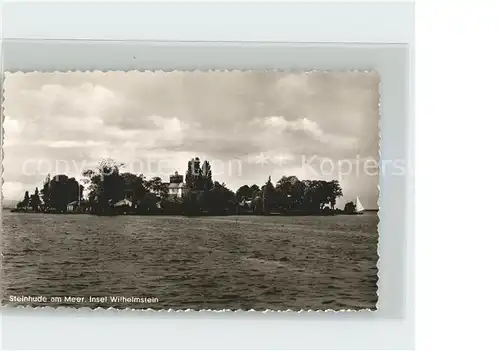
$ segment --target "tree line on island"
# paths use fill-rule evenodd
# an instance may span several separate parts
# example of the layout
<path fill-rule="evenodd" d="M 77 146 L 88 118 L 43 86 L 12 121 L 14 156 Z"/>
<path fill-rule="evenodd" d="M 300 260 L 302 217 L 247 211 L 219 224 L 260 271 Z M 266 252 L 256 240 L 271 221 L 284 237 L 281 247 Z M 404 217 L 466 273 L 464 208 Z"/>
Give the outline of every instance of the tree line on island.
<path fill-rule="evenodd" d="M 235 192 L 227 188 L 225 184 L 213 180 L 210 163 L 206 160 L 202 163 L 197 156 L 189 161 L 185 177 L 177 174 L 170 176 L 170 182 L 166 182 L 158 176 L 148 180 L 143 175 L 120 171 L 123 165 L 110 160 L 103 160 L 96 169 L 88 169 L 83 172 L 84 181 L 88 186 L 88 195 L 84 197 L 84 186 L 75 179 L 61 173 L 53 177 L 47 176 L 41 190 L 36 188 L 32 196 L 27 190 L 23 200 L 18 203 L 15 211 L 28 211 L 50 213 L 90 213 L 100 215 L 135 214 L 217 215 L 245 214 L 268 215 L 272 214 L 293 215 L 305 215 L 332 214 L 336 212 L 355 213 L 356 205 L 352 202 L 346 204 L 344 211 L 334 210 L 336 199 L 344 195 L 337 180 L 326 181 L 322 180 L 300 180 L 295 176 L 283 176 L 274 186 L 270 177 L 264 185 L 243 185 Z"/>

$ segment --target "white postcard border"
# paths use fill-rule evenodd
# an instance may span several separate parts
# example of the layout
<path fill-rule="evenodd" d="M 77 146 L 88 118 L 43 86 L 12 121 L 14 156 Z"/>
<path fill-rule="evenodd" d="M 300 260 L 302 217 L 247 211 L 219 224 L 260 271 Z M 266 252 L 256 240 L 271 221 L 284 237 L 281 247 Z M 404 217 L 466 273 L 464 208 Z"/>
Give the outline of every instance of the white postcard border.
<path fill-rule="evenodd" d="M 380 254 L 379 311 L 373 313 L 340 314 L 318 313 L 249 313 L 245 312 L 216 314 L 207 312 L 169 314 L 165 312 L 117 311 L 99 311 L 63 309 L 42 309 L 35 312 L 28 308 L 2 310 L 3 347 L 8 348 L 94 349 L 213 348 L 287 348 L 291 349 L 340 348 L 386 349 L 411 347 L 413 343 L 413 286 L 412 175 L 408 175 L 399 179 L 383 179 L 381 185 L 381 241 Z M 412 71 L 410 45 L 373 45 L 289 44 L 169 42 L 117 42 L 38 40 L 24 36 L 4 41 L 3 50 L 3 69 L 11 71 L 56 70 L 89 70 L 178 69 L 340 69 L 375 69 L 380 73 L 382 81 L 381 102 L 381 158 L 404 157 L 410 167 L 412 162 L 410 109 L 411 95 L 408 79 Z M 400 240 L 386 237 L 388 231 L 400 235 Z M 197 50 L 204 55 L 185 55 L 192 50 Z M 58 333 L 58 338 L 51 337 L 51 333 Z"/>

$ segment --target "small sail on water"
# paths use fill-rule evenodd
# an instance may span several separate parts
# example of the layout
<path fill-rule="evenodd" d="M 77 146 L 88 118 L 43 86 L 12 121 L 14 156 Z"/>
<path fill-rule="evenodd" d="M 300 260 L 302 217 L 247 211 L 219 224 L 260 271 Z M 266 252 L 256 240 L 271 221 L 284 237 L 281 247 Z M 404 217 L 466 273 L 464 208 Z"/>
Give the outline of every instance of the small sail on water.
<path fill-rule="evenodd" d="M 363 205 L 362 205 L 360 200 L 358 196 L 356 199 L 356 213 L 361 214 L 359 213 L 363 213 L 364 209 Z"/>

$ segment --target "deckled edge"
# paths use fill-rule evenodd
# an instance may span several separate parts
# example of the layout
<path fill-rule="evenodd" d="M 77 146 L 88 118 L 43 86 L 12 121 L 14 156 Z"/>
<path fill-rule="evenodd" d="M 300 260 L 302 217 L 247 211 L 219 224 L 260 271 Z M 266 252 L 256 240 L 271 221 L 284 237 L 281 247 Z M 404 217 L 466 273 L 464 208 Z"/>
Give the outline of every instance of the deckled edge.
<path fill-rule="evenodd" d="M 3 126 L 4 119 L 5 83 L 8 75 L 21 74 L 25 75 L 34 74 L 39 74 L 112 73 L 116 72 L 125 73 L 163 73 L 186 72 L 197 73 L 224 72 L 228 73 L 233 72 L 266 72 L 303 74 L 318 73 L 363 73 L 378 76 L 378 121 L 377 125 L 378 131 L 378 146 L 379 162 L 381 158 L 381 77 L 376 69 L 324 69 L 320 70 L 312 69 L 200 69 L 169 69 L 119 70 L 69 70 L 65 71 L 53 70 L 45 70 L 25 71 L 21 70 L 9 71 L 4 71 L 3 62 L 3 51 L 2 49 L 0 66 L 1 80 L 0 112 L 1 118 L 0 127 L 1 131 L 0 140 L 0 160 L 1 164 L 0 175 L 0 272 L 0 283 L 1 285 L 3 272 L 3 231 L 2 227 L 3 211 L 3 161 L 4 157 L 3 146 L 5 132 Z M 377 206 L 378 206 L 377 243 L 377 300 L 375 308 L 353 309 L 326 309 L 322 310 L 304 309 L 297 310 L 293 309 L 274 310 L 270 309 L 263 310 L 247 309 L 182 309 L 142 308 L 98 307 L 94 308 L 86 306 L 38 306 L 4 303 L 3 287 L 0 287 L 0 309 L 8 309 L 13 308 L 31 310 L 49 310 L 60 311 L 69 310 L 73 311 L 78 310 L 122 312 L 131 311 L 143 311 L 159 313 L 197 313 L 201 312 L 218 313 L 228 312 L 237 313 L 257 313 L 261 314 L 286 313 L 302 314 L 307 313 L 351 313 L 374 312 L 379 311 L 379 305 L 380 297 L 379 293 L 380 271 L 379 267 L 380 261 L 380 188 L 381 176 L 379 167 L 379 176 Z"/>
<path fill-rule="evenodd" d="M 0 98 L 0 304 L 4 305 L 3 304 L 4 299 L 3 276 L 3 263 L 4 259 L 3 250 L 3 185 L 4 181 L 3 177 L 4 169 L 3 163 L 4 157 L 4 151 L 3 147 L 5 134 L 4 131 L 4 98 L 5 88 L 4 84 L 6 77 L 4 70 L 4 49 L 5 45 L 0 45 L 0 91 L 1 89 Z"/>
<path fill-rule="evenodd" d="M 381 142 L 382 138 L 381 127 L 381 121 L 382 117 L 381 110 L 382 83 L 382 79 L 379 73 L 375 71 L 378 77 L 378 105 L 378 116 L 377 114 L 378 121 L 377 125 L 378 133 L 378 140 L 379 170 L 377 190 L 378 190 L 377 199 L 377 216 L 378 220 L 377 227 L 377 260 L 376 264 L 377 272 L 377 301 L 375 306 L 375 310 L 379 310 L 380 296 L 379 292 L 380 288 L 380 263 L 381 257 L 380 252 L 381 234 L 381 230 L 380 232 L 382 218 L 381 213 L 380 199 L 381 193 L 381 184 L 383 177 L 383 171 L 380 165 L 382 163 Z"/>
<path fill-rule="evenodd" d="M 276 310 L 268 309 L 264 310 L 246 309 L 248 310 L 240 309 L 178 309 L 144 308 L 96 307 L 94 308 L 86 306 L 41 306 L 23 305 L 3 304 L 0 307 L 2 309 L 9 309 L 13 308 L 17 309 L 34 310 L 50 310 L 61 311 L 68 310 L 73 311 L 78 310 L 101 311 L 116 311 L 120 312 L 131 311 L 137 311 L 153 313 L 197 313 L 201 312 L 218 313 L 223 313 L 227 312 L 236 313 L 248 313 L 252 314 L 257 313 L 261 314 L 284 313 L 302 314 L 322 313 L 326 314 L 330 313 L 345 313 L 378 312 L 377 308 L 373 309 L 366 308 L 364 309 L 341 309 L 337 310 L 333 309 L 318 310 L 310 309 L 302 309 L 298 310 L 290 309 Z"/>
<path fill-rule="evenodd" d="M 308 69 L 247 69 L 204 69 L 195 68 L 191 69 L 141 69 L 119 70 L 108 69 L 102 70 L 98 69 L 76 70 L 68 70 L 64 71 L 54 70 L 33 70 L 25 71 L 21 70 L 7 71 L 3 72 L 4 76 L 8 75 L 21 74 L 29 75 L 30 74 L 69 74 L 98 73 L 173 73 L 177 72 L 202 73 L 215 73 L 226 72 L 224 73 L 239 72 L 247 73 L 260 72 L 285 73 L 296 74 L 325 73 L 360 73 L 380 76 L 377 70 L 373 69 L 320 69 L 320 70 L 312 68 Z"/>

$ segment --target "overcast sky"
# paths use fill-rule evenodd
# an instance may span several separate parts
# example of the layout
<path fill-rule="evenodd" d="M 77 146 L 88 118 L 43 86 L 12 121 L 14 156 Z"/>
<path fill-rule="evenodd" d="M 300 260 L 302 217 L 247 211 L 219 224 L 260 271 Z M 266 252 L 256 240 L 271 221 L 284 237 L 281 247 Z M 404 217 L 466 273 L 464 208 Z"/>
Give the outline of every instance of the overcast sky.
<path fill-rule="evenodd" d="M 158 175 L 164 178 L 176 170 L 185 175 L 188 160 L 196 155 L 211 162 L 215 180 L 223 182 L 233 190 L 244 184 L 263 184 L 270 175 L 274 184 L 282 175 L 295 175 L 302 179 L 339 179 L 344 192 L 340 205 L 359 196 L 366 208 L 377 208 L 378 176 L 362 170 L 367 159 L 379 160 L 378 147 L 379 136 L 378 125 L 379 78 L 376 73 L 354 72 L 320 73 L 240 72 L 107 72 L 79 73 L 22 73 L 8 74 L 4 86 L 4 172 L 3 197 L 8 200 L 22 199 L 25 190 L 33 191 L 36 186 L 40 187 L 47 174 L 65 173 L 80 179 L 80 170 L 94 166 L 104 157 L 125 163 L 127 168 L 149 177 Z"/>

